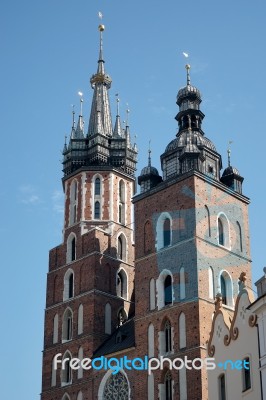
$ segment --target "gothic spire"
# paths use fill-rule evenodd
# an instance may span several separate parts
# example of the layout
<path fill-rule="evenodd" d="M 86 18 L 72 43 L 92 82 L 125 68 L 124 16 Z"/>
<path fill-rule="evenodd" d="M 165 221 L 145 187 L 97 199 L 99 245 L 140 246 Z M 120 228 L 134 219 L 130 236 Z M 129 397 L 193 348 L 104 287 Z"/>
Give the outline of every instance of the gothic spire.
<path fill-rule="evenodd" d="M 103 32 L 105 28 L 103 24 L 99 25 L 100 39 L 100 47 L 98 65 L 97 73 L 92 76 L 90 80 L 91 86 L 94 90 L 89 123 L 88 134 L 90 136 L 97 134 L 97 129 L 99 125 L 98 117 L 99 119 L 98 113 L 100 113 L 101 124 L 103 129 L 103 135 L 108 136 L 112 136 L 112 125 L 110 105 L 108 91 L 110 89 L 112 80 L 110 76 L 106 74 L 104 69 L 103 50 Z"/>
<path fill-rule="evenodd" d="M 124 133 L 122 128 L 120 118 L 119 105 L 120 99 L 118 98 L 118 94 L 116 95 L 117 97 L 116 101 L 117 103 L 117 109 L 116 120 L 114 130 L 114 137 L 124 137 Z"/>

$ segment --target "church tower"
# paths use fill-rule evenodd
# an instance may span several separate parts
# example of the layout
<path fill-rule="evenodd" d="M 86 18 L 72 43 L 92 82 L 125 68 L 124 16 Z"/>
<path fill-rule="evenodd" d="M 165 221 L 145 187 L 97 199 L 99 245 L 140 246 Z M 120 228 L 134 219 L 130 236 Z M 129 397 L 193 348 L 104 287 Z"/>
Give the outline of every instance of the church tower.
<path fill-rule="evenodd" d="M 56 354 L 62 353 L 62 361 L 68 359 L 90 357 L 110 335 L 118 327 L 134 314 L 134 273 L 133 220 L 131 199 L 135 192 L 135 179 L 134 174 L 136 169 L 137 149 L 131 142 L 128 122 L 123 129 L 121 125 L 118 105 L 114 128 L 112 122 L 108 91 L 111 86 L 112 79 L 105 71 L 105 64 L 103 54 L 103 36 L 104 26 L 100 24 L 100 48 L 97 72 L 91 77 L 90 81 L 93 91 L 93 96 L 88 129 L 85 134 L 83 118 L 82 101 L 77 125 L 73 114 L 73 121 L 69 143 L 65 144 L 63 151 L 63 185 L 65 196 L 65 207 L 63 237 L 63 243 L 50 251 L 45 317 L 43 364 L 42 400 L 97 399 L 97 389 L 94 384 L 90 371 L 75 371 L 70 368 L 69 361 L 65 361 L 65 369 L 53 369 L 53 361 Z"/>
<path fill-rule="evenodd" d="M 189 360 L 206 358 L 206 343 L 211 327 L 215 295 L 221 293 L 224 305 L 229 313 L 233 309 L 238 290 L 238 277 L 242 271 L 246 272 L 249 286 L 251 282 L 248 215 L 249 199 L 242 194 L 242 178 L 236 168 L 231 167 L 230 161 L 221 178 L 222 160 L 213 143 L 205 136 L 202 126 L 204 115 L 200 109 L 201 97 L 200 91 L 190 83 L 190 66 L 187 64 L 187 85 L 178 91 L 177 102 L 179 109 L 176 119 L 178 123 L 178 134 L 166 147 L 161 157 L 161 163 L 163 176 L 160 182 L 158 171 L 149 165 L 143 169 L 138 181 L 141 187 L 140 193 L 134 197 L 136 249 L 135 270 L 135 340 L 138 357 L 143 357 L 146 353 L 150 357 Z M 177 369 L 169 369 L 169 364 L 166 360 L 161 370 L 154 370 L 145 383 L 141 379 L 141 372 L 135 374 L 139 380 L 134 399 L 144 399 L 142 394 L 145 386 L 148 394 L 146 398 L 168 400 L 191 400 L 208 399 L 207 375 L 205 367 L 201 368 L 201 360 L 188 368 L 178 369 L 183 361 L 176 362 Z"/>

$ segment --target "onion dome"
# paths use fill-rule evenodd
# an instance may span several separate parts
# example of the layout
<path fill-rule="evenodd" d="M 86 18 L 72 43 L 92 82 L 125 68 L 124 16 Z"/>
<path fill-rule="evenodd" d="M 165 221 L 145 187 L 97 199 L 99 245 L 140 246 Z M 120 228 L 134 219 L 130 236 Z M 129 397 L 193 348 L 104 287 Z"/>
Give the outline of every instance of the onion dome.
<path fill-rule="evenodd" d="M 227 151 L 228 155 L 228 165 L 225 169 L 223 173 L 221 178 L 221 182 L 223 183 L 231 189 L 238 193 L 242 194 L 242 184 L 244 179 L 240 174 L 239 170 L 231 165 L 231 151 L 229 147 Z M 230 141 L 229 144 L 231 143 Z"/>
<path fill-rule="evenodd" d="M 149 153 L 148 160 L 148 165 L 141 170 L 141 174 L 138 178 L 138 183 L 141 187 L 141 193 L 145 192 L 149 190 L 153 187 L 157 185 L 162 181 L 162 177 L 159 174 L 158 170 L 154 167 L 151 164 L 151 151 L 149 148 L 148 155 Z"/>

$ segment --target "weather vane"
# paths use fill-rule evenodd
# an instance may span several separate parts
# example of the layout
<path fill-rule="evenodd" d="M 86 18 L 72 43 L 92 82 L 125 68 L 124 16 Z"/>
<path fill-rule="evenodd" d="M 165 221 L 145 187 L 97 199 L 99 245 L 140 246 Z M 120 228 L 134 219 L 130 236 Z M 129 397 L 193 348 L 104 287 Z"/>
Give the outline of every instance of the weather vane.
<path fill-rule="evenodd" d="M 82 116 L 82 113 L 83 109 L 82 111 L 83 98 L 83 94 L 80 90 L 78 93 L 78 94 L 80 97 L 80 116 Z"/>
<path fill-rule="evenodd" d="M 228 144 L 228 151 L 227 149 L 228 157 L 228 167 L 232 166 L 231 165 L 230 158 L 231 160 L 231 150 L 230 146 L 233 142 L 234 141 L 229 141 Z"/>

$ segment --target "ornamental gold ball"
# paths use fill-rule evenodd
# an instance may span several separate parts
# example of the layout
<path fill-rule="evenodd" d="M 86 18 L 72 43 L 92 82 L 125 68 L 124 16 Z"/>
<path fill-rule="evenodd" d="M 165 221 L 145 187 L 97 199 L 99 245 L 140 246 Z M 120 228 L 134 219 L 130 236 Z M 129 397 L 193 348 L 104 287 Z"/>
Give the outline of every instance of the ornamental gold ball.
<path fill-rule="evenodd" d="M 102 24 L 100 24 L 98 28 L 100 30 L 98 31 L 102 31 L 101 32 L 105 30 L 105 26 Z"/>

